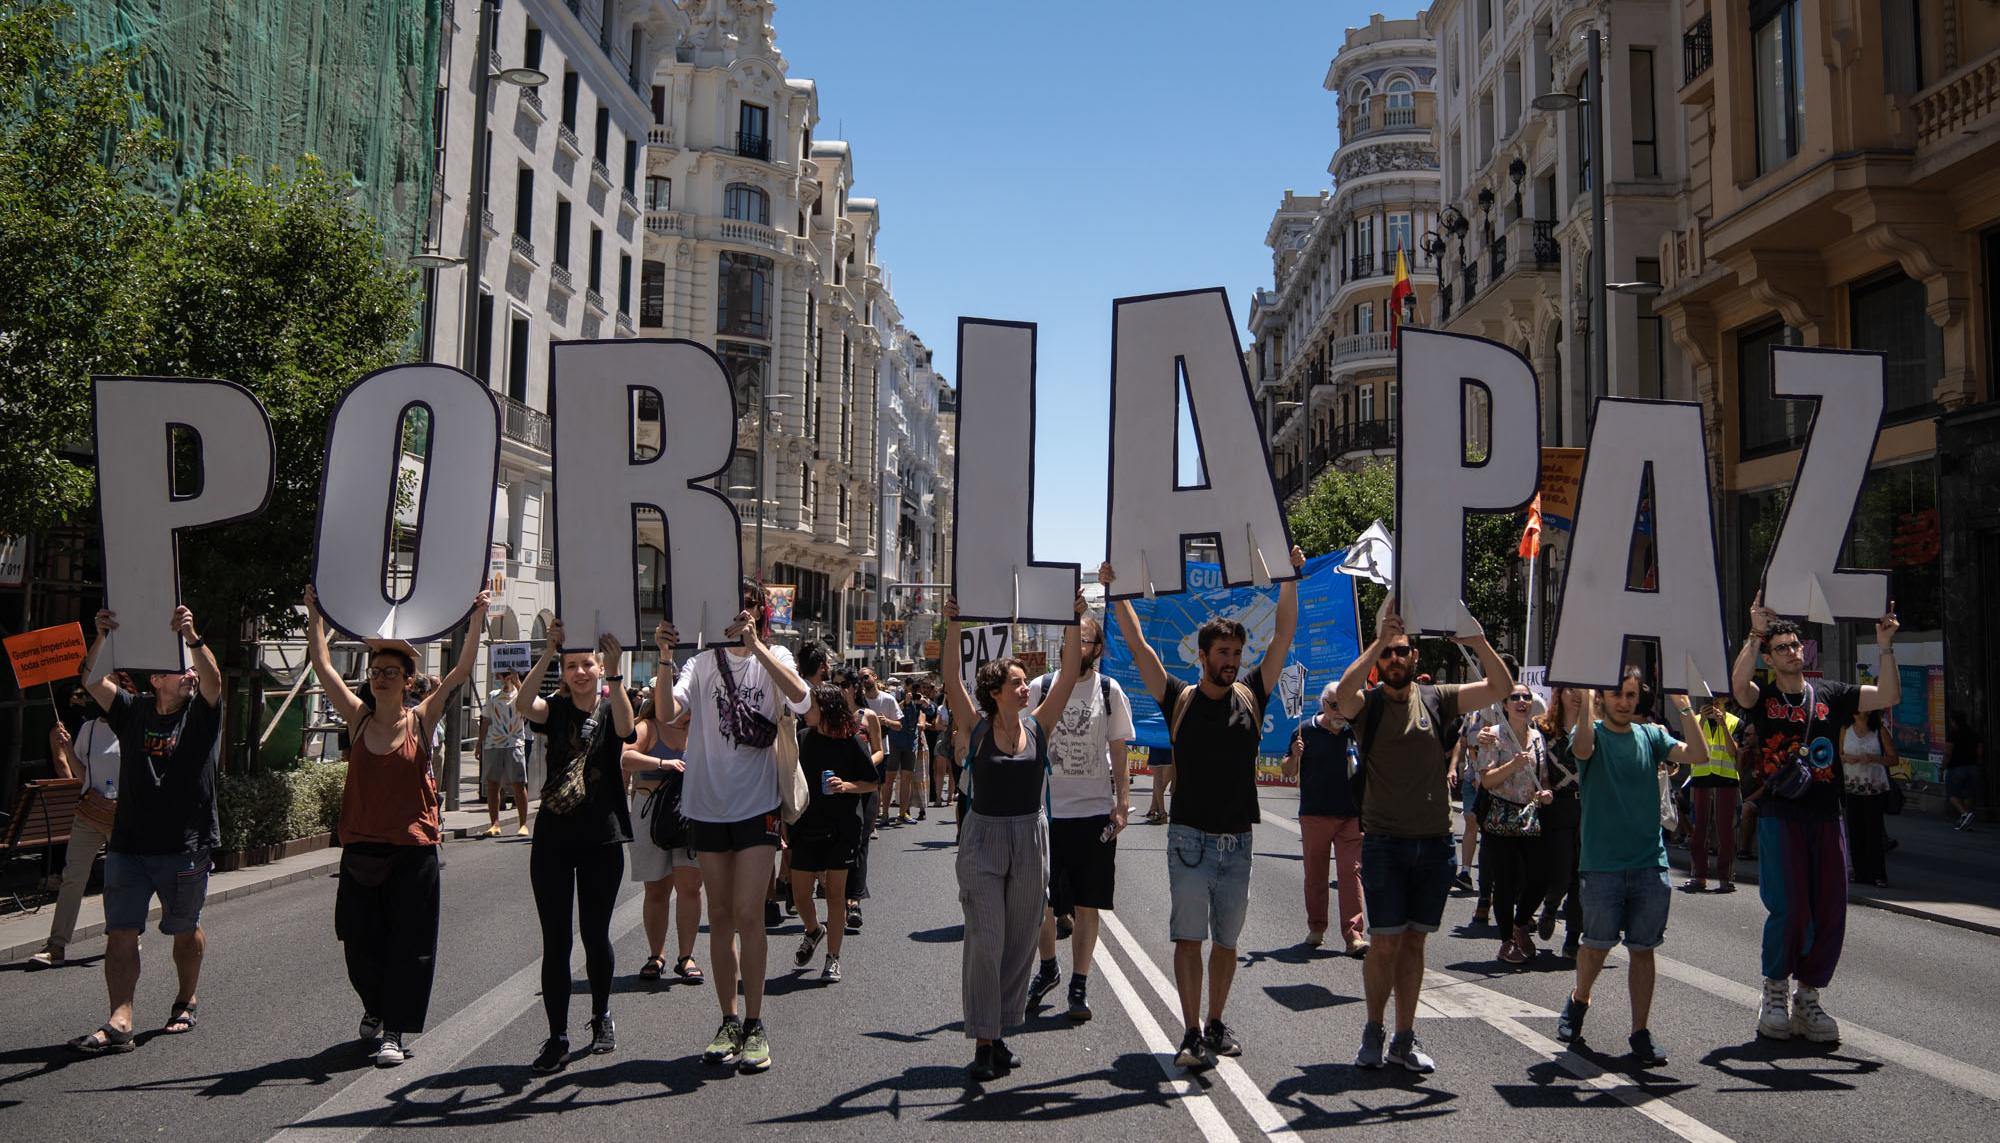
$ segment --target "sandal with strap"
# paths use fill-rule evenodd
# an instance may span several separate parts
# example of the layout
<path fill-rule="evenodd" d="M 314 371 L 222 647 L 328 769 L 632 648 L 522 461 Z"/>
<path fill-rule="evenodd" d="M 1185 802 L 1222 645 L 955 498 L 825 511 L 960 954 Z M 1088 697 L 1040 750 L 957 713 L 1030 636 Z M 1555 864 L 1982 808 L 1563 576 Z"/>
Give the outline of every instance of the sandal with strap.
<path fill-rule="evenodd" d="M 655 980 L 660 979 L 666 964 L 665 959 L 657 955 L 648 957 L 638 974 L 642 979 Z"/>
<path fill-rule="evenodd" d="M 198 1003 L 194 1001 L 181 1001 L 177 1000 L 173 1006 L 169 1019 L 163 1029 L 166 1034 L 184 1034 L 194 1031 L 198 1022 Z"/>
<path fill-rule="evenodd" d="M 702 982 L 705 978 L 703 972 L 696 964 L 693 956 L 681 956 L 674 965 L 674 974 L 681 979 L 691 982 Z"/>
<path fill-rule="evenodd" d="M 67 1043 L 70 1049 L 83 1055 L 92 1056 L 128 1053 L 138 1048 L 134 1032 L 120 1030 L 107 1023 L 92 1033 L 77 1037 Z"/>

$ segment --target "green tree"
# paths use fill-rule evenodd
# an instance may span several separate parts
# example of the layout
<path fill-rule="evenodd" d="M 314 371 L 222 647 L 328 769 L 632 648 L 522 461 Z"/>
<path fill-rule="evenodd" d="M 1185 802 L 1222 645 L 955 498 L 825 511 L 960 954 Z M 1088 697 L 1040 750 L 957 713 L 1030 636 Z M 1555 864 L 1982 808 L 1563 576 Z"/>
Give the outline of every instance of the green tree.
<path fill-rule="evenodd" d="M 351 208 L 317 161 L 307 155 L 291 179 L 272 171 L 260 182 L 241 166 L 205 174 L 191 183 L 146 272 L 154 328 L 137 351 L 138 367 L 147 374 L 220 378 L 246 386 L 270 415 L 276 448 L 273 497 L 267 512 L 251 520 L 204 531 L 182 548 L 182 588 L 207 633 L 234 635 L 250 620 L 274 632 L 290 633 L 297 618 L 292 610 L 309 574 L 327 421 L 340 394 L 363 375 L 401 360 L 413 331 L 417 307 L 413 273 L 386 258 L 377 231 Z"/>
<path fill-rule="evenodd" d="M 1288 516 L 1294 539 L 1310 557 L 1346 547 L 1378 518 L 1393 532 L 1395 525 L 1396 468 L 1393 460 L 1369 464 L 1354 472 L 1329 471 L 1320 476 Z M 1507 514 L 1472 514 L 1465 527 L 1466 604 L 1499 648 L 1511 645 L 1524 627 L 1522 588 L 1517 582 L 1519 532 L 1515 516 Z M 1363 580 L 1359 585 L 1364 635 L 1372 636 L 1374 616 L 1386 589 Z M 1434 663 L 1439 649 L 1425 648 L 1425 658 Z"/>
<path fill-rule="evenodd" d="M 89 376 L 133 371 L 136 349 L 148 336 L 148 301 L 139 282 L 167 216 L 166 207 L 136 189 L 141 166 L 167 147 L 154 122 L 141 118 L 126 80 L 135 58 L 112 51 L 98 55 L 63 39 L 57 26 L 70 14 L 65 6 L 0 0 L 0 422 L 6 425 L 6 448 L 0 448 L 0 532 L 20 534 L 85 518 L 93 498 Z"/>

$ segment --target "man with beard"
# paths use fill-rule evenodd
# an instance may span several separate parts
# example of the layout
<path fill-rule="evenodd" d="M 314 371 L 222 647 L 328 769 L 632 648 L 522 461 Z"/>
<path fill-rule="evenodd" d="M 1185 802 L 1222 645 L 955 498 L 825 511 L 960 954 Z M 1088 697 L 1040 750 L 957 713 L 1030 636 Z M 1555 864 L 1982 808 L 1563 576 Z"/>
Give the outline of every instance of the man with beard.
<path fill-rule="evenodd" d="M 1387 1046 L 1386 1060 L 1423 1074 L 1436 1068 L 1414 1037 L 1414 1022 L 1423 974 L 1426 937 L 1439 927 L 1454 873 L 1449 797 L 1450 762 L 1443 736 L 1461 714 L 1489 707 L 1512 692 L 1513 678 L 1480 629 L 1452 640 L 1475 651 L 1485 678 L 1476 684 L 1434 686 L 1418 681 L 1416 651 L 1390 596 L 1378 612 L 1374 642 L 1344 671 L 1337 688 L 1339 713 L 1356 726 L 1361 761 L 1363 846 L 1360 872 L 1372 950 L 1364 962 L 1366 1021 L 1357 1067 L 1380 1068 L 1385 1061 L 1383 1017 L 1392 992 L 1396 1001 L 1396 1033 Z M 1372 668 L 1382 680 L 1373 689 L 1364 689 Z"/>
<path fill-rule="evenodd" d="M 1129 702 L 1118 683 L 1097 670 L 1103 647 L 1103 626 L 1088 615 L 1080 619 L 1081 672 L 1048 746 L 1050 761 L 1050 899 L 1040 934 L 1040 964 L 1028 990 L 1031 1010 L 1062 980 L 1057 964 L 1058 916 L 1073 914 L 1072 965 L 1067 1014 L 1074 1024 L 1091 1019 L 1086 990 L 1099 928 L 1099 911 L 1113 908 L 1117 835 L 1126 827 L 1129 795 L 1127 744 L 1134 733 Z M 1056 677 L 1050 672 L 1030 685 L 1030 703 L 1038 706 Z"/>
<path fill-rule="evenodd" d="M 1286 662 L 1297 621 L 1297 581 L 1282 584 L 1271 639 L 1256 670 L 1238 680 L 1248 636 L 1241 622 L 1212 616 L 1196 633 L 1202 675 L 1193 686 L 1170 676 L 1146 638 L 1129 599 L 1116 604 L 1119 629 L 1147 689 L 1165 714 L 1178 770 L 1167 845 L 1175 976 L 1186 1031 L 1176 1056 L 1177 1065 L 1195 1070 L 1214 1066 L 1217 1056 L 1238 1056 L 1243 1049 L 1221 1019 L 1236 967 L 1236 948 L 1245 918 L 1250 885 L 1252 825 L 1260 820 L 1255 769 L 1266 705 Z M 1206 959 L 1210 984 L 1206 1026 L 1200 1021 L 1204 940 L 1213 942 Z M 1116 576 L 1108 561 L 1101 567 L 1099 581 L 1108 591 Z M 1289 554 L 1295 571 L 1304 565 L 1304 553 L 1295 545 Z"/>
<path fill-rule="evenodd" d="M 1732 667 L 1732 692 L 1751 727 L 1741 754 L 1742 768 L 1761 784 L 1757 838 L 1760 895 L 1767 912 L 1762 941 L 1763 999 L 1756 1033 L 1775 1040 L 1797 1035 L 1814 1042 L 1838 1043 L 1839 1027 L 1820 1005 L 1819 992 L 1830 982 L 1841 953 L 1847 908 L 1847 851 L 1841 820 L 1842 769 L 1835 744 L 1856 713 L 1893 707 L 1901 695 L 1892 643 L 1899 627 L 1893 604 L 1876 625 L 1880 684 L 1861 686 L 1805 677 L 1804 643 L 1798 625 L 1763 606 L 1760 592 L 1751 608 L 1749 635 Z M 1754 677 L 1760 646 L 1772 677 L 1762 684 Z M 1794 976 L 1798 989 L 1787 999 Z"/>

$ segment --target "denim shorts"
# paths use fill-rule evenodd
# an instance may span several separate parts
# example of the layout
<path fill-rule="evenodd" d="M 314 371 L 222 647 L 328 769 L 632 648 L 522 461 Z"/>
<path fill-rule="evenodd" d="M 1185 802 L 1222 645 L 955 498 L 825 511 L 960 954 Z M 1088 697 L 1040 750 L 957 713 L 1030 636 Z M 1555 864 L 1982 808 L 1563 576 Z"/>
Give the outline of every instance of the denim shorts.
<path fill-rule="evenodd" d="M 1970 801 L 1975 800 L 1981 774 L 1980 765 L 1960 765 L 1947 770 L 1944 777 L 1948 797 Z"/>
<path fill-rule="evenodd" d="M 196 930 L 205 901 L 212 864 L 207 849 L 172 855 L 142 855 L 108 851 L 106 858 L 103 899 L 106 931 L 144 932 L 153 897 L 157 894 L 161 905 L 160 932 L 172 936 Z"/>
<path fill-rule="evenodd" d="M 1617 945 L 1622 934 L 1626 948 L 1636 951 L 1652 950 L 1662 945 L 1672 896 L 1669 870 L 1659 867 L 1609 871 L 1583 871 L 1580 875 L 1580 895 L 1583 920 L 1582 945 L 1605 951 Z"/>
<path fill-rule="evenodd" d="M 1395 935 L 1410 931 L 1429 933 L 1439 929 L 1455 871 L 1455 853 L 1450 834 L 1424 838 L 1401 838 L 1378 834 L 1365 834 L 1362 846 L 1361 879 L 1366 917 L 1370 934 Z"/>
<path fill-rule="evenodd" d="M 1171 901 L 1170 934 L 1174 942 L 1212 940 L 1217 947 L 1236 949 L 1246 916 L 1252 864 L 1252 833 L 1210 834 L 1185 825 L 1169 825 L 1167 853 Z"/>

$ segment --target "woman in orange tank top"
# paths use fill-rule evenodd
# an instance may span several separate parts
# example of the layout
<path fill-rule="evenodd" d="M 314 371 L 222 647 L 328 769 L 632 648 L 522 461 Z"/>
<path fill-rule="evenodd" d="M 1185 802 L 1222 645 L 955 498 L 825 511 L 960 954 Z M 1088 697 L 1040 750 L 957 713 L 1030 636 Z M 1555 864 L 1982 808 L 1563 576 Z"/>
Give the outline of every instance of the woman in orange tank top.
<path fill-rule="evenodd" d="M 451 696 L 470 676 L 485 625 L 489 594 L 477 594 L 457 662 L 440 686 L 406 709 L 403 695 L 417 668 L 417 649 L 401 640 L 368 639 L 367 688 L 358 696 L 333 668 L 324 621 L 310 585 L 305 596 L 310 661 L 330 704 L 352 737 L 339 826 L 342 855 L 335 909 L 335 933 L 342 942 L 350 981 L 364 1007 L 358 1033 L 378 1067 L 397 1066 L 411 1055 L 405 1036 L 423 1031 L 434 976 L 440 904 L 438 791 L 429 742 Z"/>

